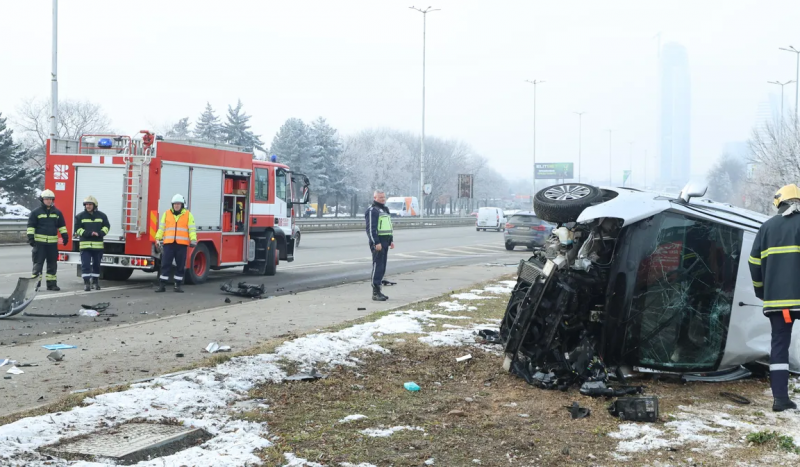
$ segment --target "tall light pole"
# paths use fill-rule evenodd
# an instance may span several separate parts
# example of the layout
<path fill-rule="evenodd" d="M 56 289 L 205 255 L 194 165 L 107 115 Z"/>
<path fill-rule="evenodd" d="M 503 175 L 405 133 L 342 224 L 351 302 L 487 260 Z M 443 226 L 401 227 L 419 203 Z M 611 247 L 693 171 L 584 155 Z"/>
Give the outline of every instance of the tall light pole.
<path fill-rule="evenodd" d="M 50 131 L 50 139 L 51 151 L 54 151 L 55 138 L 57 137 L 58 117 L 58 93 L 57 70 L 57 27 L 58 5 L 58 0 L 52 0 L 52 58 L 51 85 L 51 102 Z"/>
<path fill-rule="evenodd" d="M 647 150 L 645 150 L 644 153 L 644 169 L 643 173 L 644 179 L 644 189 L 647 190 Z"/>
<path fill-rule="evenodd" d="M 783 131 L 784 111 L 784 86 L 796 82 L 793 80 L 792 80 L 781 83 L 777 81 L 768 81 L 769 84 L 775 84 L 781 86 L 781 115 L 780 117 L 781 131 Z"/>
<path fill-rule="evenodd" d="M 578 115 L 579 119 L 579 142 L 578 165 L 578 183 L 581 183 L 581 175 L 582 165 L 581 161 L 582 137 L 582 115 L 587 112 L 583 111 L 581 112 L 572 112 L 577 115 Z"/>
<path fill-rule="evenodd" d="M 608 128 L 609 137 L 609 186 L 611 186 L 613 182 L 612 169 L 612 132 L 615 130 L 609 129 Z"/>
<path fill-rule="evenodd" d="M 629 169 L 629 173 L 628 180 L 631 180 L 632 176 L 633 155 L 633 146 L 634 142 L 633 141 L 629 141 L 630 149 L 630 156 Z"/>
<path fill-rule="evenodd" d="M 798 96 L 800 89 L 800 51 L 791 45 L 787 48 L 778 48 L 781 50 L 790 52 L 795 53 L 797 57 L 796 62 L 796 77 L 795 84 L 796 82 L 795 105 L 795 117 L 796 125 L 798 117 Z"/>
<path fill-rule="evenodd" d="M 533 196 L 536 192 L 536 136 L 536 95 L 537 85 L 546 82 L 542 80 L 535 80 L 526 80 L 527 83 L 533 84 L 534 88 L 533 111 L 533 191 L 531 201 L 533 204 Z"/>
<path fill-rule="evenodd" d="M 421 141 L 420 164 L 420 176 L 419 197 L 421 209 L 420 210 L 420 218 L 424 217 L 425 206 L 424 197 L 424 165 L 425 143 L 425 60 L 426 56 L 425 52 L 426 38 L 426 18 L 428 12 L 439 11 L 439 9 L 432 9 L 430 6 L 424 9 L 425 10 L 412 6 L 408 8 L 418 11 L 423 14 L 423 45 L 422 88 L 422 126 Z"/>

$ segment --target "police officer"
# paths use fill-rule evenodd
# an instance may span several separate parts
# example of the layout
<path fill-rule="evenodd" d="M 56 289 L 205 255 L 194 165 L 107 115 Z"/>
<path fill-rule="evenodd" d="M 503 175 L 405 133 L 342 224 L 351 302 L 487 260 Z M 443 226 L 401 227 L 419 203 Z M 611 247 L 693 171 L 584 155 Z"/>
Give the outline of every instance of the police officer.
<path fill-rule="evenodd" d="M 373 257 L 371 278 L 373 294 L 372 299 L 378 301 L 385 301 L 389 298 L 381 292 L 381 286 L 389 283 L 383 280 L 385 273 L 388 256 L 388 249 L 394 249 L 392 223 L 389 209 L 385 206 L 386 194 L 382 191 L 374 191 L 374 203 L 365 211 L 366 231 Z"/>
<path fill-rule="evenodd" d="M 789 348 L 792 334 L 793 320 L 800 318 L 800 288 L 797 283 L 797 276 L 800 271 L 800 188 L 792 184 L 780 188 L 774 198 L 774 204 L 780 214 L 764 222 L 755 238 L 749 260 L 749 265 L 756 296 L 763 301 L 763 312 L 770 320 L 772 331 L 770 359 L 770 379 L 773 398 L 773 411 L 779 412 L 789 409 L 796 409 L 797 405 L 789 398 L 788 390 L 789 370 Z"/>
<path fill-rule="evenodd" d="M 107 216 L 98 210 L 98 203 L 96 198 L 90 195 L 84 199 L 83 204 L 85 209 L 75 216 L 75 235 L 80 238 L 81 271 L 84 282 L 84 291 L 91 291 L 90 280 L 95 290 L 101 290 L 99 283 L 100 268 L 104 247 L 103 237 L 109 233 L 110 226 Z"/>
<path fill-rule="evenodd" d="M 46 284 L 47 290 L 56 291 L 60 290 L 57 284 L 58 235 L 60 235 L 65 246 L 69 240 L 63 214 L 54 205 L 55 196 L 53 191 L 47 189 L 42 192 L 39 199 L 41 206 L 32 211 L 29 217 L 27 225 L 27 236 L 29 244 L 33 247 L 32 252 L 33 265 L 32 278 L 40 278 L 45 261 L 47 262 L 46 277 Z"/>
<path fill-rule="evenodd" d="M 161 248 L 161 267 L 160 284 L 156 292 L 165 292 L 168 279 L 172 270 L 172 262 L 176 262 L 176 269 L 174 275 L 174 292 L 183 293 L 181 286 L 184 276 L 188 247 L 194 248 L 197 244 L 196 229 L 194 217 L 185 207 L 185 198 L 177 193 L 172 199 L 172 209 L 162 215 L 156 235 L 156 240 Z"/>

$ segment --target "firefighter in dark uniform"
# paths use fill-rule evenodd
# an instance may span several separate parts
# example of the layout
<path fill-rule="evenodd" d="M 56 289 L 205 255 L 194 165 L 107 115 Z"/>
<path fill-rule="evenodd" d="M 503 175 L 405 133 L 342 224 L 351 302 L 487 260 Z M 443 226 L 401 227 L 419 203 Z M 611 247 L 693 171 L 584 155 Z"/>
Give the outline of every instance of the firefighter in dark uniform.
<path fill-rule="evenodd" d="M 381 292 L 381 285 L 394 285 L 394 283 L 383 280 L 385 274 L 388 255 L 388 250 L 394 248 L 392 223 L 389 209 L 385 206 L 386 196 L 383 191 L 374 191 L 374 203 L 365 211 L 366 229 L 373 258 L 371 280 L 373 293 L 372 299 L 378 301 L 385 301 L 389 298 Z"/>
<path fill-rule="evenodd" d="M 41 206 L 32 211 L 29 217 L 27 225 L 27 236 L 29 244 L 33 247 L 32 252 L 33 265 L 32 278 L 40 278 L 45 261 L 47 262 L 46 277 L 46 290 L 57 291 L 61 290 L 57 284 L 58 239 L 60 235 L 65 246 L 69 240 L 63 214 L 54 206 L 55 194 L 49 189 L 42 192 L 40 198 Z"/>
<path fill-rule="evenodd" d="M 102 290 L 99 284 L 100 270 L 104 247 L 103 237 L 109 233 L 110 226 L 107 216 L 98 210 L 98 203 L 96 198 L 91 195 L 84 199 L 83 204 L 85 209 L 75 217 L 75 235 L 80 238 L 81 273 L 84 283 L 84 291 L 91 291 L 90 281 L 95 290 Z"/>
<path fill-rule="evenodd" d="M 770 359 L 770 378 L 773 397 L 773 411 L 777 412 L 798 407 L 789 397 L 788 391 L 789 369 L 789 350 L 794 320 L 800 318 L 800 287 L 797 282 L 797 277 L 800 272 L 800 188 L 792 184 L 781 188 L 774 197 L 774 202 L 779 214 L 765 222 L 761 227 L 754 241 L 749 260 L 749 265 L 756 296 L 763 301 L 763 312 L 770 320 L 772 331 Z"/>

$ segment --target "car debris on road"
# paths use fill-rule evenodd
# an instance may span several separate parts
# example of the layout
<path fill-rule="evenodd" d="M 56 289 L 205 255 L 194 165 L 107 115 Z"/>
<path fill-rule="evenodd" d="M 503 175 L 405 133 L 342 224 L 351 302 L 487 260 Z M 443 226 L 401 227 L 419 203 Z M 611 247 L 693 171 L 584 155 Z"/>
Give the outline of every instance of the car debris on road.
<path fill-rule="evenodd" d="M 233 280 L 229 280 L 220 287 L 222 291 L 239 296 L 254 298 L 258 298 L 265 294 L 266 288 L 264 284 L 257 285 L 244 282 L 239 282 L 235 289 L 233 286 Z M 229 304 L 229 301 L 225 302 Z"/>

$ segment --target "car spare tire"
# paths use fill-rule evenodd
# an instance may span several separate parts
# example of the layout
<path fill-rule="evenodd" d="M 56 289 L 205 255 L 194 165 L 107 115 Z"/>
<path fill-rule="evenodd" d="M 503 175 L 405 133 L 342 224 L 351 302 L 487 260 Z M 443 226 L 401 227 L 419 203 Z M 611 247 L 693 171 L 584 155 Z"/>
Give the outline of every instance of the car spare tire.
<path fill-rule="evenodd" d="M 534 200 L 534 211 L 537 217 L 545 221 L 553 223 L 562 223 L 575 222 L 584 209 L 602 200 L 602 192 L 598 188 L 590 185 L 574 183 L 550 186 L 536 193 Z"/>

